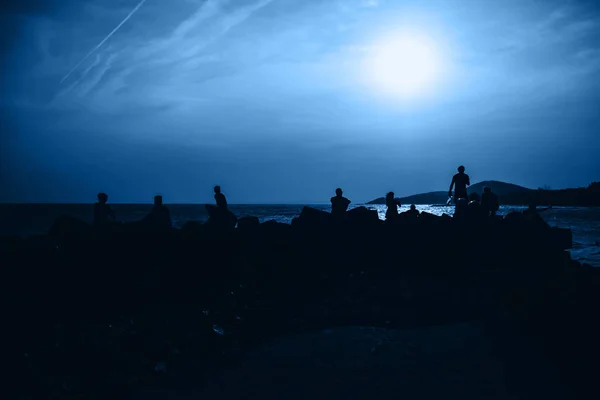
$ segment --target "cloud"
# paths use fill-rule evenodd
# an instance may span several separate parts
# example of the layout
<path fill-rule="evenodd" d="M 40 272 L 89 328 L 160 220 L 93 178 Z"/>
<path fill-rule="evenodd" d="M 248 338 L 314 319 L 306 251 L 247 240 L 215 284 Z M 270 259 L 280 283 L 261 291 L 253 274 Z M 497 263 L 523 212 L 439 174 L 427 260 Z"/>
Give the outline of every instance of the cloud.
<path fill-rule="evenodd" d="M 233 29 L 246 21 L 257 11 L 271 3 L 274 0 L 259 0 L 239 6 L 239 2 L 208 0 L 200 4 L 196 4 L 196 10 L 181 22 L 168 34 L 145 42 L 122 39 L 110 43 L 114 51 L 106 49 L 98 53 L 102 60 L 103 67 L 99 69 L 97 60 L 82 72 L 77 83 L 60 92 L 53 104 L 55 107 L 72 102 L 79 103 L 83 101 L 92 103 L 105 102 L 102 109 L 119 108 L 127 99 L 128 87 L 136 88 L 135 92 L 129 91 L 138 104 L 145 104 L 152 107 L 158 102 L 162 104 L 171 100 L 177 102 L 189 101 L 195 98 L 190 89 L 190 85 L 197 85 L 222 73 L 229 74 L 233 71 L 228 67 L 209 67 L 221 61 L 219 54 L 204 51 L 210 46 L 216 43 Z M 95 87 L 95 100 L 88 97 Z M 73 90 L 78 86 L 83 86 L 78 90 Z"/>
<path fill-rule="evenodd" d="M 62 83 L 89 57 L 94 53 L 108 40 L 133 16 L 146 1 L 147 0 L 141 0 L 127 16 L 99 43 L 82 59 L 65 75 L 61 81 Z"/>

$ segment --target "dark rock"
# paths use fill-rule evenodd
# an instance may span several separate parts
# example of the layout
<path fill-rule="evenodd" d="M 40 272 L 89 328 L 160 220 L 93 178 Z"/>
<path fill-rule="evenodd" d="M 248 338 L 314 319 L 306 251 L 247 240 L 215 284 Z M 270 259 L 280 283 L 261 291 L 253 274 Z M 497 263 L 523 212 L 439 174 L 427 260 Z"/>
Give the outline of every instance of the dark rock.
<path fill-rule="evenodd" d="M 253 231 L 257 229 L 259 227 L 260 223 L 259 218 L 254 216 L 250 216 L 248 217 L 243 217 L 239 219 L 238 218 L 237 225 L 238 229 L 242 231 Z"/>
<path fill-rule="evenodd" d="M 326 226 L 331 224 L 331 214 L 327 212 L 310 207 L 306 206 L 302 210 L 300 215 L 298 218 L 296 225 L 307 227 L 321 227 Z"/>
<path fill-rule="evenodd" d="M 378 212 L 375 210 L 368 209 L 364 206 L 360 206 L 352 209 L 346 212 L 346 218 L 347 222 L 353 225 L 365 226 L 365 227 L 369 226 L 378 225 L 382 222 L 378 216 Z"/>
<path fill-rule="evenodd" d="M 270 235 L 287 235 L 291 231 L 291 227 L 289 224 L 281 223 L 277 221 L 273 220 L 269 220 L 260 224 L 260 231 L 265 234 Z"/>
<path fill-rule="evenodd" d="M 193 233 L 191 234 L 198 233 L 202 233 L 204 224 L 202 222 L 198 221 L 188 221 L 181 227 L 181 231 L 184 233 Z"/>
<path fill-rule="evenodd" d="M 227 209 L 221 209 L 218 207 L 207 205 L 206 208 L 209 213 L 209 219 L 205 225 L 212 229 L 229 230 L 233 230 L 237 223 L 237 218 L 234 213 Z"/>
<path fill-rule="evenodd" d="M 72 236 L 81 235 L 86 235 L 92 233 L 92 228 L 91 224 L 85 222 L 74 217 L 68 216 L 64 216 L 57 219 L 52 226 L 49 231 L 50 236 L 58 237 L 62 237 L 66 235 Z"/>

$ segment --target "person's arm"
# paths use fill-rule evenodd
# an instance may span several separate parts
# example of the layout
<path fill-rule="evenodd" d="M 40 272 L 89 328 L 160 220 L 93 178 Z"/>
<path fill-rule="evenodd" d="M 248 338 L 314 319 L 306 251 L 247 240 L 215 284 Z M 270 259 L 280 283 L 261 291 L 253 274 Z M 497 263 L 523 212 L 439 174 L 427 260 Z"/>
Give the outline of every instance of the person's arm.
<path fill-rule="evenodd" d="M 466 185 L 469 186 L 470 186 L 470 179 L 469 175 L 466 175 Z"/>
<path fill-rule="evenodd" d="M 455 176 L 453 176 L 449 190 L 449 196 L 452 196 L 452 192 L 455 182 Z"/>

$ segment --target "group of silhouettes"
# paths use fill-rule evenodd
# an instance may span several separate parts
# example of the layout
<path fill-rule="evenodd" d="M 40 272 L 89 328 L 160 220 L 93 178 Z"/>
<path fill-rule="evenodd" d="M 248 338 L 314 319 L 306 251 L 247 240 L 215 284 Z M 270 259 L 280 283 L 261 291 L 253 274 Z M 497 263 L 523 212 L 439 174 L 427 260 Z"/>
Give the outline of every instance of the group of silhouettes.
<path fill-rule="evenodd" d="M 152 227 L 161 228 L 172 228 L 172 223 L 169 209 L 163 203 L 163 198 L 160 194 L 154 197 L 154 204 L 150 211 L 139 223 Z M 116 222 L 116 216 L 114 210 L 107 204 L 108 196 L 106 193 L 98 193 L 98 201 L 94 206 L 93 226 L 97 227 L 101 227 L 109 225 Z M 221 192 L 220 186 L 214 186 L 216 206 L 210 205 L 205 205 L 210 216 L 216 217 L 228 213 L 227 205 L 227 201 L 225 197 Z"/>
<path fill-rule="evenodd" d="M 470 178 L 465 172 L 465 166 L 458 166 L 458 172 L 452 178 L 448 195 L 448 205 L 453 201 L 456 207 L 454 217 L 459 218 L 483 218 L 494 217 L 499 208 L 498 197 L 489 187 L 485 187 L 481 196 L 476 193 L 467 194 L 467 188 L 470 184 Z M 156 195 L 153 207 L 140 223 L 159 228 L 170 228 L 172 224 L 169 209 L 164 205 L 162 196 Z M 416 218 L 421 214 L 413 203 L 408 210 L 399 214 L 398 208 L 401 207 L 400 200 L 396 198 L 394 192 L 388 192 L 385 197 L 386 211 L 386 221 L 392 221 L 397 220 L 401 217 L 408 218 Z M 107 204 L 108 195 L 104 193 L 98 193 L 98 201 L 94 207 L 93 225 L 97 227 L 111 224 L 116 221 L 114 210 Z M 227 201 L 219 186 L 214 186 L 215 205 L 205 205 L 206 209 L 211 219 L 222 220 L 229 216 L 235 217 L 228 209 Z M 344 219 L 351 201 L 343 195 L 342 188 L 337 188 L 335 196 L 331 197 L 331 213 L 334 220 L 339 221 Z M 540 217 L 536 214 L 547 209 L 537 209 L 534 204 L 522 213 L 526 219 L 535 219 Z"/>

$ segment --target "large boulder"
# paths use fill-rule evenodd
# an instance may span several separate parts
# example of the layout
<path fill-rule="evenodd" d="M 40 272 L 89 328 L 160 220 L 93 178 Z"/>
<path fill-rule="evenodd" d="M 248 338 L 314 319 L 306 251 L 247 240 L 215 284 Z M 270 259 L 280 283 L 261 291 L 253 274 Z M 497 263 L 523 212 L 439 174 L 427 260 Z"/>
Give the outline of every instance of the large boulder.
<path fill-rule="evenodd" d="M 303 227 L 316 228 L 326 226 L 331 224 L 331 214 L 325 211 L 319 210 L 309 206 L 305 206 L 302 210 L 300 215 L 295 223 L 295 224 Z"/>
<path fill-rule="evenodd" d="M 250 216 L 246 217 L 243 217 L 237 220 L 237 228 L 241 231 L 246 232 L 250 231 L 254 231 L 259 227 L 260 223 L 259 218 L 255 216 Z"/>
<path fill-rule="evenodd" d="M 572 232 L 570 229 L 561 228 L 555 227 L 551 227 L 549 233 L 550 231 L 550 241 L 549 245 L 558 249 L 570 249 L 573 247 Z"/>
<path fill-rule="evenodd" d="M 81 220 L 71 216 L 66 215 L 58 218 L 51 227 L 49 231 L 49 235 L 55 237 L 74 236 L 89 235 L 92 231 L 92 225 Z"/>
<path fill-rule="evenodd" d="M 230 230 L 234 229 L 237 223 L 237 217 L 230 210 L 226 209 L 222 209 L 218 207 L 210 205 L 207 205 L 206 208 L 209 214 L 209 219 L 206 224 L 208 227 L 220 229 Z"/>
<path fill-rule="evenodd" d="M 195 234 L 202 233 L 203 231 L 203 223 L 200 221 L 188 221 L 181 227 L 181 231 L 182 233 L 191 234 Z"/>
<path fill-rule="evenodd" d="M 274 236 L 279 235 L 283 235 L 287 234 L 290 230 L 291 226 L 288 224 L 282 223 L 275 220 L 269 220 L 260 224 L 259 228 L 262 233 L 269 236 L 274 235 Z"/>
<path fill-rule="evenodd" d="M 346 219 L 349 223 L 353 225 L 364 226 L 368 226 L 379 225 L 382 221 L 378 218 L 378 211 L 369 209 L 363 206 L 361 206 L 352 209 L 346 212 Z"/>

